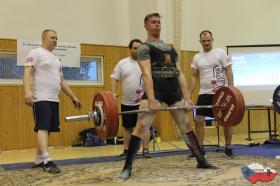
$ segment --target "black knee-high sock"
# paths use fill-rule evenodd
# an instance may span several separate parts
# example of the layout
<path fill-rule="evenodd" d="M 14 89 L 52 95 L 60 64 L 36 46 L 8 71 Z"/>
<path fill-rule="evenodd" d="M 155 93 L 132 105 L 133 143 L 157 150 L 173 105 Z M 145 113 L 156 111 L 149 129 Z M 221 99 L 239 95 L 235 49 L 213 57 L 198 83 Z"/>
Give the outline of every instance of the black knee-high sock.
<path fill-rule="evenodd" d="M 131 135 L 131 137 L 127 153 L 126 161 L 124 166 L 124 170 L 126 168 L 131 168 L 132 166 L 132 164 L 136 156 L 138 151 L 139 151 L 141 144 L 141 138 L 133 135 Z"/>
<path fill-rule="evenodd" d="M 196 157 L 199 157 L 202 153 L 202 151 L 199 145 L 199 143 L 196 136 L 195 135 L 193 131 L 191 131 L 183 135 L 183 137 L 187 145 L 192 152 Z"/>

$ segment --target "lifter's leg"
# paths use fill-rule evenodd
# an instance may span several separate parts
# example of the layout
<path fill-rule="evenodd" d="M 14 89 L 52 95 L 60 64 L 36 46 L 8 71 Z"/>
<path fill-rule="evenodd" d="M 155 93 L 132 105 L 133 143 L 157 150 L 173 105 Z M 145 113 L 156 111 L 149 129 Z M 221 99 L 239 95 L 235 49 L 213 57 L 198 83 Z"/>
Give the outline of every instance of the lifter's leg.
<path fill-rule="evenodd" d="M 171 112 L 172 116 L 176 122 L 181 131 L 183 138 L 186 144 L 195 156 L 198 164 L 197 163 L 197 168 L 218 168 L 208 163 L 204 156 L 202 151 L 199 145 L 199 143 L 193 131 L 189 121 L 188 114 L 186 110 L 174 110 L 172 111 Z M 183 100 L 178 102 L 171 106 L 182 106 L 184 105 L 184 101 Z"/>
<path fill-rule="evenodd" d="M 131 174 L 132 166 L 134 160 L 139 150 L 141 145 L 141 141 L 147 133 L 152 122 L 153 122 L 155 115 L 155 113 L 141 113 L 137 115 L 139 116 L 138 117 L 136 126 L 131 136 L 126 159 L 125 164 L 122 171 L 121 176 L 121 178 L 125 180 L 130 178 Z M 148 107 L 147 100 L 142 100 L 139 109 L 147 108 Z"/>
<path fill-rule="evenodd" d="M 195 133 L 200 145 L 203 145 L 204 137 L 205 133 L 204 128 L 205 117 L 203 116 L 196 116 L 195 121 Z"/>

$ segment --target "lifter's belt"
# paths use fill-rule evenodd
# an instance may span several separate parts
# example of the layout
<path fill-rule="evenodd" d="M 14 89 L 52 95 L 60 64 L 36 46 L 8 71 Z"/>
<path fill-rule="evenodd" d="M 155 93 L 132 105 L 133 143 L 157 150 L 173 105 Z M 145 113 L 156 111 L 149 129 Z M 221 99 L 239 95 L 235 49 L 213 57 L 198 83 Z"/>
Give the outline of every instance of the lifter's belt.
<path fill-rule="evenodd" d="M 157 78 L 174 78 L 179 76 L 180 72 L 174 67 L 152 67 L 152 77 Z"/>

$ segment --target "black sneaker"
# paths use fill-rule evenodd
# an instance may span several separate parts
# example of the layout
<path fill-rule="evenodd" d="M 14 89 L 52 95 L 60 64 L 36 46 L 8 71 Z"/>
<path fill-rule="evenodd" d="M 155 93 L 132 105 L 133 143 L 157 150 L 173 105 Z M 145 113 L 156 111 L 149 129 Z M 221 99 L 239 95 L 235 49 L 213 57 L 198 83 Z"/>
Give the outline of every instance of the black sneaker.
<path fill-rule="evenodd" d="M 152 158 L 151 153 L 150 155 L 149 150 L 145 150 L 147 149 L 143 150 L 143 158 Z"/>
<path fill-rule="evenodd" d="M 50 173 L 59 173 L 62 171 L 53 163 L 55 162 L 49 161 L 48 162 L 43 164 L 42 167 L 44 170 Z"/>
<path fill-rule="evenodd" d="M 124 168 L 121 173 L 121 179 L 126 180 L 128 180 L 131 176 L 131 174 L 132 168 Z"/>
<path fill-rule="evenodd" d="M 191 154 L 187 156 L 187 159 L 193 159 L 197 157 L 193 154 Z M 205 151 L 203 150 L 202 149 L 202 154 L 205 158 L 207 156 Z"/>
<path fill-rule="evenodd" d="M 32 166 L 32 168 L 38 168 L 43 166 L 43 162 L 42 162 L 38 164 L 34 163 Z"/>
<path fill-rule="evenodd" d="M 227 157 L 234 158 L 236 157 L 234 153 L 233 155 L 233 152 L 231 148 L 225 148 L 225 154 Z"/>
<path fill-rule="evenodd" d="M 198 168 L 205 169 L 219 169 L 219 168 L 207 162 L 207 161 L 202 154 L 201 156 L 197 157 L 197 163 L 198 163 L 196 167 Z"/>

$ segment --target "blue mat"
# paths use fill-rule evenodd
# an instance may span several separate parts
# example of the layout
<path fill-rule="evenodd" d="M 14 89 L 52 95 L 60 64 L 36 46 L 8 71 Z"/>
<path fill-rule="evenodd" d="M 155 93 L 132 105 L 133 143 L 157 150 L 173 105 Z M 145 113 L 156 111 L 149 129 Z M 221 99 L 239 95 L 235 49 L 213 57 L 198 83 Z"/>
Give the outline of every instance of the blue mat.
<path fill-rule="evenodd" d="M 250 147 L 247 145 L 233 145 L 234 153 L 238 155 L 254 156 L 261 157 L 266 157 L 273 158 L 278 155 L 280 155 L 280 145 L 278 144 L 265 144 L 267 145 L 254 146 Z"/>
<path fill-rule="evenodd" d="M 250 147 L 247 145 L 232 145 L 233 151 L 236 155 L 244 155 L 249 156 L 266 157 L 273 158 L 277 155 L 280 155 L 280 145 L 278 144 L 265 144 L 267 145 L 263 145 Z M 56 160 L 55 163 L 60 166 L 73 165 L 83 164 L 94 163 L 109 162 L 118 161 L 120 160 L 119 156 L 104 156 L 100 157 L 84 158 L 72 159 L 60 160 Z M 151 152 L 153 157 L 171 156 L 178 155 L 190 154 L 190 150 L 173 150 L 169 151 L 165 151 Z M 27 169 L 31 168 L 33 162 L 27 162 L 29 163 L 24 163 L 4 164 L 0 165 L 4 170 L 8 170 Z M 212 146 L 214 147 L 205 147 L 205 151 L 208 152 L 214 152 L 218 150 L 224 151 L 224 147 L 219 147 L 221 148 L 216 147 Z M 142 154 L 138 154 L 136 158 L 142 158 Z"/>

